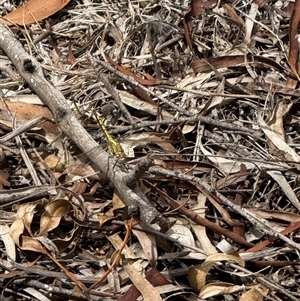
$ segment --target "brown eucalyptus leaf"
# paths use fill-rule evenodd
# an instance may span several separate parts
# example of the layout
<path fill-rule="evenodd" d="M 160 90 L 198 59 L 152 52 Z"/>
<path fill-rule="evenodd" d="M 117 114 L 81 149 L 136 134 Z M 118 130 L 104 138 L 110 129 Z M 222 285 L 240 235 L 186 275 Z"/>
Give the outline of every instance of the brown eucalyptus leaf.
<path fill-rule="evenodd" d="M 263 299 L 263 295 L 255 288 L 254 288 L 250 290 L 242 294 L 242 295 L 239 300 L 240 301 L 249 301 L 247 300 L 256 301 L 262 301 Z"/>
<path fill-rule="evenodd" d="M 11 225 L 9 233 L 16 245 L 20 247 L 20 249 L 33 251 L 45 254 L 45 250 L 42 246 L 38 241 L 31 237 L 22 235 L 25 229 L 25 227 L 22 219 L 18 219 Z"/>
<path fill-rule="evenodd" d="M 59 252 L 63 252 L 64 251 L 68 248 L 75 238 L 77 238 L 80 230 L 80 227 L 76 226 L 71 232 L 70 235 L 69 235 L 64 238 L 60 238 L 52 239 L 53 244 L 55 244 Z"/>
<path fill-rule="evenodd" d="M 216 296 L 221 295 L 230 294 L 238 292 L 244 290 L 244 288 L 243 286 L 235 285 L 230 283 L 220 282 L 215 282 L 217 283 L 212 283 L 207 285 L 202 289 L 200 294 L 199 295 L 200 298 L 205 299 Z M 251 300 L 253 299 L 249 299 L 247 300 Z"/>
<path fill-rule="evenodd" d="M 54 229 L 58 226 L 60 222 L 62 217 L 69 213 L 72 207 L 70 201 L 63 199 L 58 199 L 49 203 L 45 206 L 45 210 L 41 217 L 40 224 L 40 228 L 39 235 L 41 235 Z"/>
<path fill-rule="evenodd" d="M 99 214 L 97 218 L 98 218 L 99 224 L 101 226 L 108 221 L 112 220 L 114 217 L 111 215 L 103 214 Z"/>
<path fill-rule="evenodd" d="M 32 251 L 44 254 L 47 254 L 46 250 L 42 245 L 40 242 L 33 238 L 28 236 L 21 236 L 19 245 L 20 249 L 25 250 Z"/>
<path fill-rule="evenodd" d="M 1 188 L 2 190 L 2 185 L 5 186 L 10 186 L 10 182 L 7 180 L 9 177 L 9 175 L 7 171 L 5 170 L 0 170 L 0 182 Z"/>
<path fill-rule="evenodd" d="M 59 252 L 62 252 L 67 249 L 74 240 L 74 239 L 78 237 L 81 228 L 78 224 L 78 223 L 73 222 L 72 225 L 73 229 L 67 232 L 69 233 L 66 233 L 59 228 L 59 227 L 55 229 L 52 234 L 57 235 L 51 239 L 51 241 L 57 248 Z M 61 199 L 60 201 L 67 201 L 65 202 L 59 202 L 62 206 L 60 214 L 62 215 L 64 206 L 69 208 L 66 212 L 67 215 L 70 211 L 70 216 L 75 218 L 79 221 L 84 221 L 85 217 L 85 211 L 84 204 L 80 202 L 81 208 L 79 208 L 71 204 L 71 202 L 66 200 Z M 56 222 L 60 221 L 61 220 L 57 218 Z M 72 215 L 71 212 L 71 208 L 72 210 Z"/>
<path fill-rule="evenodd" d="M 23 204 L 18 206 L 17 213 L 17 218 L 23 221 L 24 226 L 27 230 L 30 235 L 33 236 L 33 234 L 31 228 L 31 224 L 35 214 L 39 211 L 41 210 L 45 203 L 45 199 Z"/>
<path fill-rule="evenodd" d="M 207 272 L 202 270 L 201 267 L 202 266 L 192 266 L 194 267 L 190 267 L 188 271 L 188 280 L 191 286 L 196 293 L 200 293 L 201 289 L 205 286 L 206 282 L 206 276 Z"/>
<path fill-rule="evenodd" d="M 18 24 L 21 25 L 27 25 L 44 19 L 48 17 L 57 12 L 65 6 L 71 1 L 69 0 L 42 0 L 44 1 L 36 0 L 30 0 L 22 6 L 3 17 L 5 19 L 1 19 L 2 22 L 8 25 Z"/>
<path fill-rule="evenodd" d="M 194 290 L 198 293 L 203 289 L 206 284 L 206 276 L 209 271 L 214 265 L 216 262 L 223 261 L 233 261 L 243 267 L 245 266 L 245 262 L 241 259 L 237 253 L 228 254 L 218 253 L 217 254 L 209 255 L 206 259 L 203 264 L 196 266 L 191 267 L 188 272 L 188 278 L 189 282 Z"/>
<path fill-rule="evenodd" d="M 127 206 L 124 203 L 116 193 L 114 193 L 112 200 L 113 207 L 108 210 L 105 214 L 105 216 L 107 216 L 110 220 L 110 217 L 114 217 L 115 215 L 115 211 L 123 208 Z M 104 220 L 101 219 L 101 222 L 99 218 L 99 221 L 101 225 L 106 221 L 104 217 Z"/>
<path fill-rule="evenodd" d="M 288 61 L 291 68 L 291 69 L 297 77 L 299 81 L 299 77 L 298 63 L 299 59 L 299 43 L 297 39 L 298 33 L 298 28 L 300 20 L 300 1 L 296 0 L 294 8 L 290 19 L 289 30 L 289 36 L 290 44 L 288 57 Z"/>
<path fill-rule="evenodd" d="M 25 228 L 24 225 L 23 221 L 20 219 L 16 219 L 12 224 L 10 228 L 9 233 L 15 244 L 19 246 L 19 242 L 21 234 L 23 234 Z"/>

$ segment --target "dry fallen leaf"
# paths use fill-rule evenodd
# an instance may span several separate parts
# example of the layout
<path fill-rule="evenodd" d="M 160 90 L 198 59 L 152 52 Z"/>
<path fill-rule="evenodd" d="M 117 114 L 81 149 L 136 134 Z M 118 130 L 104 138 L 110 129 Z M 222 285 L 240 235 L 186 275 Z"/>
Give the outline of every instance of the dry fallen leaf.
<path fill-rule="evenodd" d="M 43 294 L 38 291 L 38 290 L 31 287 L 26 287 L 28 288 L 24 288 L 23 290 L 34 297 L 36 299 L 42 301 L 52 301 L 48 298 Z"/>
<path fill-rule="evenodd" d="M 62 199 L 57 199 L 47 204 L 44 209 L 45 210 L 41 216 L 40 225 L 39 235 L 43 235 L 44 233 L 49 232 L 54 229 L 58 226 L 61 220 L 61 218 L 69 213 L 72 207 L 72 206 L 68 200 Z"/>
<path fill-rule="evenodd" d="M 157 291 L 154 287 L 145 277 L 141 272 L 138 267 L 139 263 L 132 260 L 126 260 L 123 265 L 131 280 L 136 287 L 141 293 L 143 297 L 143 300 L 148 301 L 154 301 L 152 300 L 158 301 L 162 300 L 159 293 Z"/>
<path fill-rule="evenodd" d="M 289 37 L 290 43 L 288 60 L 290 65 L 291 69 L 298 78 L 299 81 L 299 79 L 298 60 L 299 60 L 298 55 L 299 51 L 298 32 L 298 27 L 300 20 L 300 1 L 296 0 L 295 3 L 294 9 L 292 15 L 290 19 L 289 32 Z"/>
<path fill-rule="evenodd" d="M 199 245 L 203 251 L 204 250 L 207 254 L 214 254 L 218 252 L 209 239 L 207 235 L 207 230 L 204 226 L 192 223 L 191 227 L 194 233 L 198 240 Z M 208 200 L 204 194 L 199 193 L 198 197 L 197 198 L 197 203 L 192 209 L 193 211 L 202 217 L 205 218 L 205 209 L 207 208 L 204 203 Z"/>
<path fill-rule="evenodd" d="M 220 282 L 216 282 L 216 283 L 209 284 L 204 287 L 199 296 L 203 299 L 211 298 L 212 297 L 221 295 L 230 294 L 238 292 L 245 289 L 244 288 L 243 286 L 236 285 L 229 283 Z M 249 299 L 247 300 L 251 300 L 253 299 Z"/>
<path fill-rule="evenodd" d="M 16 259 L 16 249 L 15 244 L 13 240 L 9 234 L 9 227 L 6 225 L 4 225 L 0 224 L 0 237 L 3 243 L 4 243 L 5 249 L 8 259 L 8 260 L 12 260 L 15 261 Z"/>
<path fill-rule="evenodd" d="M 20 221 L 22 222 L 23 226 L 28 232 L 33 237 L 33 233 L 31 228 L 31 224 L 35 214 L 41 210 L 41 209 L 44 205 L 46 201 L 43 199 L 44 200 L 40 200 L 33 202 L 26 203 L 21 205 L 17 206 L 17 220 L 12 224 L 11 228 L 13 228 L 14 224 L 19 222 Z"/>
<path fill-rule="evenodd" d="M 138 239 L 141 245 L 144 252 L 145 256 L 149 261 L 152 267 L 155 267 L 157 262 L 158 253 L 157 252 L 157 247 L 155 237 L 151 234 L 136 230 L 133 229 L 132 231 Z"/>
<path fill-rule="evenodd" d="M 70 2 L 70 0 L 46 0 L 42 1 L 38 0 L 31 0 L 26 3 L 17 9 L 6 15 L 1 20 L 4 24 L 9 25 L 17 24 L 20 25 L 27 25 L 35 22 L 40 21 L 52 15 L 60 10 Z"/>
<path fill-rule="evenodd" d="M 10 97 L 5 98 L 5 105 L 1 100 L 0 105 L 0 124 L 3 124 L 9 128 L 13 128 L 13 121 L 10 114 L 15 115 L 17 119 L 17 124 L 35 118 L 33 117 L 42 116 L 50 119 L 54 117 L 51 112 L 47 107 L 33 103 L 24 102 L 24 99 L 22 98 L 17 101 L 10 100 Z M 38 127 L 37 129 L 43 128 L 45 131 L 45 138 L 49 137 L 48 141 L 54 136 L 56 137 L 60 132 L 56 124 L 48 121 L 45 121 L 42 126 Z M 8 108 L 9 112 L 6 112 Z"/>
<path fill-rule="evenodd" d="M 172 238 L 177 240 L 182 243 L 186 245 L 195 246 L 195 241 L 193 236 L 191 230 L 187 227 L 178 223 L 176 223 L 169 229 L 168 230 L 165 234 Z"/>
<path fill-rule="evenodd" d="M 202 13 L 204 9 L 205 8 L 211 6 L 216 3 L 216 0 L 210 0 L 206 1 L 200 0 L 193 0 L 190 2 L 190 6 L 186 13 L 184 17 L 184 30 L 185 38 L 190 49 L 191 51 L 193 48 L 193 44 L 192 40 L 191 35 L 192 26 L 194 22 L 194 19 L 199 17 Z"/>
<path fill-rule="evenodd" d="M 208 256 L 204 262 L 204 263 L 198 266 L 191 267 L 188 272 L 188 279 L 190 284 L 194 290 L 194 291 L 198 293 L 205 287 L 206 281 L 206 276 L 210 269 L 219 261 L 233 261 L 243 267 L 245 266 L 245 262 L 237 255 L 239 254 L 226 254 L 219 253 Z"/>
<path fill-rule="evenodd" d="M 110 64 L 116 68 L 121 72 L 127 76 L 134 78 L 137 82 L 146 86 L 156 85 L 160 83 L 161 81 L 149 76 L 149 74 L 147 79 L 144 79 L 134 74 L 134 73 L 127 69 L 123 66 L 115 63 L 110 57 L 106 56 L 106 58 Z"/>
<path fill-rule="evenodd" d="M 64 199 L 58 199 L 48 203 L 44 200 L 26 203 L 19 206 L 16 214 L 17 218 L 11 225 L 9 233 L 15 244 L 23 250 L 29 250 L 37 252 L 44 253 L 46 249 L 56 253 L 64 251 L 77 236 L 80 228 L 77 222 L 70 223 L 71 229 L 68 234 L 62 235 L 63 231 L 58 228 L 58 234 L 52 231 L 51 240 L 44 235 L 59 227 L 62 218 L 67 215 L 73 216 L 80 221 L 84 220 L 85 214 L 85 210 L 82 203 L 81 208 L 77 207 L 68 200 Z M 40 217 L 39 230 L 36 229 L 37 225 L 33 225 L 33 219 L 39 217 Z"/>
<path fill-rule="evenodd" d="M 240 301 L 249 301 L 247 300 L 256 301 L 261 301 L 263 300 L 263 296 L 256 288 L 252 288 L 252 289 L 242 294 L 242 295 L 239 300 Z"/>

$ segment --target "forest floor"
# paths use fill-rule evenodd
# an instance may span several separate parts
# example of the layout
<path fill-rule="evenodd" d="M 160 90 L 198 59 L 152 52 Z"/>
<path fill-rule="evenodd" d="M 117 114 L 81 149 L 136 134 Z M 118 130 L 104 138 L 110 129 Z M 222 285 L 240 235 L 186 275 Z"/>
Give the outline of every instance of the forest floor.
<path fill-rule="evenodd" d="M 300 158 L 298 64 L 299 49 L 297 31 L 300 18 L 300 1 L 224 1 L 176 0 L 138 1 L 88 0 L 28 1 L 26 9 L 22 9 L 23 1 L 1 0 L 0 5 L 0 80 L 0 282 L 1 300 L 190 300 L 233 301 L 300 300 L 299 279 L 300 232 L 299 171 Z"/>

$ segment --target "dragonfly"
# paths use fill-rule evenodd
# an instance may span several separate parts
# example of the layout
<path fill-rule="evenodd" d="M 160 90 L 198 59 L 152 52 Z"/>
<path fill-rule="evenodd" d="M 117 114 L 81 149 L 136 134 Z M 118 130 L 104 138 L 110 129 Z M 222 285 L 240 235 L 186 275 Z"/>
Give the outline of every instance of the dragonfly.
<path fill-rule="evenodd" d="M 125 161 L 126 157 L 121 145 L 116 139 L 114 139 L 107 129 L 100 115 L 101 114 L 95 113 L 96 118 L 99 125 L 107 141 L 108 150 L 111 155 L 115 157 L 117 161 L 121 163 Z"/>
<path fill-rule="evenodd" d="M 72 163 L 69 163 L 63 173 L 68 176 L 65 183 L 69 183 L 74 181 L 76 179 L 80 178 L 84 178 L 99 179 L 98 174 L 95 170 L 93 164 L 88 157 L 88 153 L 79 153 L 75 154 L 71 155 Z M 115 158 L 116 164 L 121 163 L 123 169 L 123 165 L 128 157 L 126 155 L 119 141 L 114 138 L 109 132 L 103 120 L 101 115 L 97 112 L 93 111 L 90 116 L 92 115 L 98 124 L 105 138 L 108 152 L 111 156 Z M 90 150 L 91 151 L 96 151 L 97 147 Z"/>

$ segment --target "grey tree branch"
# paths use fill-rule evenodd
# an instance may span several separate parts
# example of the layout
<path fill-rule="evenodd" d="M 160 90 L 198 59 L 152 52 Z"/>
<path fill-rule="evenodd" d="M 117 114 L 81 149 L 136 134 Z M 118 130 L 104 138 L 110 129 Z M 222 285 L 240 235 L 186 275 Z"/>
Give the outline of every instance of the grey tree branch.
<path fill-rule="evenodd" d="M 134 214 L 139 210 L 140 214 L 140 219 L 149 225 L 158 216 L 158 212 L 147 202 L 139 196 L 131 189 L 127 186 L 125 181 L 127 174 L 122 171 L 114 159 L 109 156 L 89 134 L 83 127 L 71 110 L 67 101 L 59 90 L 54 87 L 45 79 L 42 68 L 36 59 L 28 54 L 24 49 L 22 45 L 5 25 L 0 22 L 0 46 L 11 61 L 19 73 L 46 106 L 51 110 L 58 125 L 62 132 L 72 140 L 82 151 L 86 153 L 89 158 L 109 179 L 117 190 L 121 198 L 126 204 L 130 212 Z"/>

